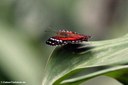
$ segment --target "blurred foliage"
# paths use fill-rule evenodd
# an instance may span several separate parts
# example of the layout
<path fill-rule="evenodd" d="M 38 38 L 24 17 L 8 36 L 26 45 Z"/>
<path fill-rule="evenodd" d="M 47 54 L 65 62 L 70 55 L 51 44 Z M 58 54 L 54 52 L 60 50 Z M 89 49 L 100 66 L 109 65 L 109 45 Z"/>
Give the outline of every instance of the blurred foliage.
<path fill-rule="evenodd" d="M 45 43 L 46 39 L 53 35 L 51 34 L 53 33 L 46 33 L 45 30 L 53 30 L 66 29 L 78 32 L 79 33 L 92 35 L 92 40 L 103 40 L 118 37 L 123 35 L 127 33 L 128 31 L 128 23 L 127 25 L 128 19 L 128 1 L 126 0 L 78 0 L 67 0 L 69 1 L 63 0 L 29 0 L 0 0 L 0 80 L 4 81 L 8 80 L 12 81 L 13 80 L 25 81 L 27 85 L 41 85 L 42 81 L 42 76 L 44 71 L 44 67 L 46 64 L 48 58 L 54 48 L 54 47 L 47 46 Z"/>

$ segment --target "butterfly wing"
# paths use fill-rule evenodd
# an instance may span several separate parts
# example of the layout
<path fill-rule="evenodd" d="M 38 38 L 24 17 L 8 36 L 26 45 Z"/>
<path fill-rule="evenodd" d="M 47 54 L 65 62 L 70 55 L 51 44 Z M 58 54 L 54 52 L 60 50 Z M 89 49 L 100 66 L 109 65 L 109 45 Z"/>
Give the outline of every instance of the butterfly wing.
<path fill-rule="evenodd" d="M 72 44 L 78 43 L 84 41 L 88 41 L 88 40 L 90 37 L 91 36 L 79 34 L 75 32 L 62 30 L 62 31 L 57 32 L 57 36 L 54 36 L 50 38 L 46 41 L 46 44 L 53 46 L 59 45 L 63 45 L 71 43 Z"/>

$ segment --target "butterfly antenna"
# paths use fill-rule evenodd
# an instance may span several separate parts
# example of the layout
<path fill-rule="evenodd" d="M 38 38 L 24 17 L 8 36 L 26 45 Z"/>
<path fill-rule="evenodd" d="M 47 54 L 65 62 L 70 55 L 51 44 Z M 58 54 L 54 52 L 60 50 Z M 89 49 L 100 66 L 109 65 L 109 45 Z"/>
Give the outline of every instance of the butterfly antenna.
<path fill-rule="evenodd" d="M 52 28 L 54 27 L 49 27 L 44 31 L 47 32 L 54 32 L 54 33 L 58 31 Z"/>

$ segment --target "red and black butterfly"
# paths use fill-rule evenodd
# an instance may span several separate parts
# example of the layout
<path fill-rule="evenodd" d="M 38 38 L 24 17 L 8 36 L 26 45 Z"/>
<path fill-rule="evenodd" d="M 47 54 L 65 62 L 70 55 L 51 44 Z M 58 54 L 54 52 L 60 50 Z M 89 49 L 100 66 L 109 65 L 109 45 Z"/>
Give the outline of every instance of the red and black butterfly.
<path fill-rule="evenodd" d="M 59 45 L 72 44 L 76 44 L 83 41 L 88 41 L 88 39 L 92 36 L 87 35 L 79 34 L 78 33 L 66 30 L 60 30 L 56 33 L 57 35 L 50 38 L 46 41 L 46 44 L 53 46 Z"/>

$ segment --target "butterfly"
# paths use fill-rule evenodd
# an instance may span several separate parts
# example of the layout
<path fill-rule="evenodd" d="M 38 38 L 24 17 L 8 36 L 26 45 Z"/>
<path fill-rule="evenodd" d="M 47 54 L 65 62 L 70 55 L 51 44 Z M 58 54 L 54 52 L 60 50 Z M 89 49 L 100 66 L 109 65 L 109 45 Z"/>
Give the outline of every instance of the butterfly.
<path fill-rule="evenodd" d="M 64 30 L 58 30 L 60 31 L 56 32 L 56 36 L 50 37 L 46 42 L 46 44 L 53 46 L 60 45 L 72 44 L 76 44 L 81 42 L 84 41 L 88 41 L 88 40 L 91 36 L 77 33 L 72 31 Z"/>

